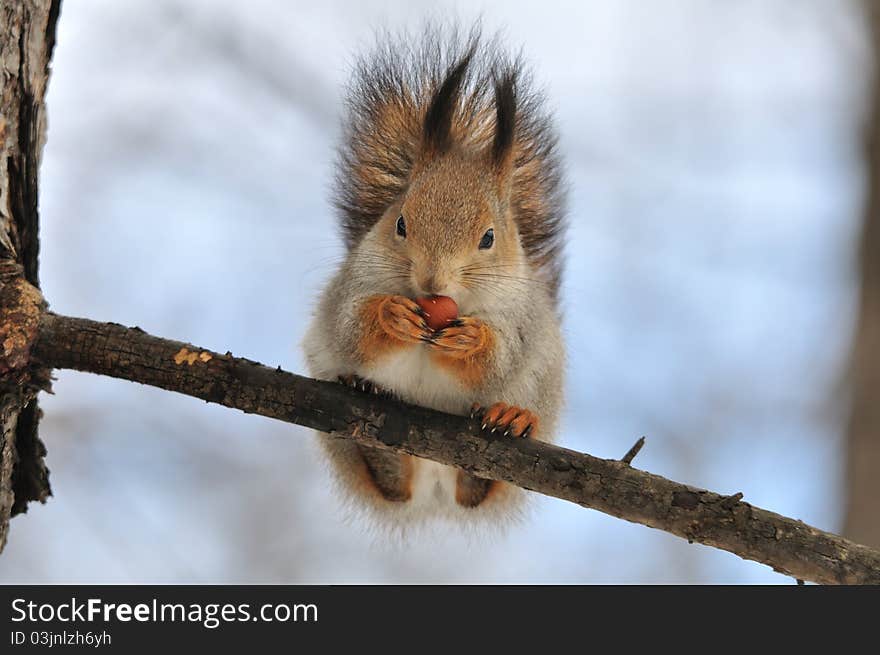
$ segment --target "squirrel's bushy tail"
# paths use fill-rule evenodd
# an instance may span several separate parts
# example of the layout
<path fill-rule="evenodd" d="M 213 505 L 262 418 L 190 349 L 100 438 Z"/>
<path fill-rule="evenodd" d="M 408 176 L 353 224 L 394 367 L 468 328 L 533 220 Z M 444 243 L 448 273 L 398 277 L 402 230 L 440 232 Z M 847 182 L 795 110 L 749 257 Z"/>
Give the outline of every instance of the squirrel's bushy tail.
<path fill-rule="evenodd" d="M 465 35 L 454 27 L 431 25 L 418 34 L 382 35 L 372 52 L 358 60 L 348 89 L 345 131 L 339 154 L 334 201 L 340 213 L 342 231 L 348 249 L 353 248 L 406 189 L 414 167 L 425 149 L 426 121 L 430 121 L 429 110 L 451 75 L 462 75 L 447 137 L 452 143 L 473 148 L 493 148 L 498 115 L 513 116 L 512 147 L 511 207 L 527 258 L 556 296 L 561 275 L 564 197 L 555 133 L 540 93 L 536 92 L 520 58 L 507 56 L 496 39 L 482 39 L 478 25 Z M 515 102 L 514 112 L 496 112 L 496 102 Z"/>

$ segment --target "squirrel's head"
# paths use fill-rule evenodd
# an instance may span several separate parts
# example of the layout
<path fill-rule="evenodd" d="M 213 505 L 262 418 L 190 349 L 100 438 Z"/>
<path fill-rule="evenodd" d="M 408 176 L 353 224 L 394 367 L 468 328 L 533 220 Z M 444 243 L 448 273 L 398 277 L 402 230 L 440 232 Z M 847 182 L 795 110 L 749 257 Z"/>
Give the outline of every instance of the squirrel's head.
<path fill-rule="evenodd" d="M 523 257 L 518 234 L 510 213 L 504 187 L 479 153 L 450 152 L 433 162 L 414 177 L 405 195 L 380 222 L 378 229 L 384 233 L 384 241 L 389 250 L 402 260 L 408 261 L 410 270 L 410 284 L 414 295 L 449 295 L 459 302 L 481 290 L 495 291 L 501 277 L 517 270 Z"/>
<path fill-rule="evenodd" d="M 516 101 L 513 74 L 495 81 L 495 113 L 485 123 L 493 132 L 490 138 L 469 141 L 456 138 L 455 117 L 460 110 L 458 99 L 463 75 L 469 63 L 469 54 L 453 68 L 435 92 L 424 116 L 419 152 L 401 197 L 387 209 L 373 229 L 373 235 L 388 255 L 389 264 L 409 270 L 407 277 L 411 295 L 446 295 L 467 306 L 504 295 L 500 291 L 511 289 L 520 276 L 525 257 L 511 209 L 511 181 L 513 165 Z"/>
<path fill-rule="evenodd" d="M 431 26 L 421 35 L 404 34 L 398 39 L 382 40 L 374 51 L 359 61 L 348 93 L 345 132 L 340 149 L 333 194 L 347 251 L 355 256 L 365 287 L 381 279 L 384 292 L 414 296 L 429 293 L 449 295 L 467 307 L 494 299 L 501 303 L 541 285 L 556 301 L 563 261 L 564 221 L 564 188 L 555 132 L 541 93 L 537 91 L 521 57 L 508 57 L 497 39 L 483 41 L 476 26 L 464 40 L 455 28 L 451 33 Z"/>

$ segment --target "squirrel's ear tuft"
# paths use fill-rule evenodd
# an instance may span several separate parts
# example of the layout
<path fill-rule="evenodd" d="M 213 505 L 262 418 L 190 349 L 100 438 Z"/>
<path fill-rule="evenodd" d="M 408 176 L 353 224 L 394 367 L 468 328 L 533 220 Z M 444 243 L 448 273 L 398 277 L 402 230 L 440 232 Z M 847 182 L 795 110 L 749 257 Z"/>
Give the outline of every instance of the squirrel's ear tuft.
<path fill-rule="evenodd" d="M 457 106 L 462 84 L 474 54 L 474 50 L 472 46 L 465 55 L 451 68 L 443 81 L 434 93 L 432 97 L 425 116 L 423 128 L 423 145 L 424 153 L 431 156 L 445 153 L 451 145 L 451 125 Z"/>
<path fill-rule="evenodd" d="M 498 172 L 504 174 L 509 173 L 515 139 L 516 121 L 516 79 L 514 71 L 505 73 L 495 81 L 494 89 L 496 112 L 496 124 L 491 153 L 492 162 Z"/>

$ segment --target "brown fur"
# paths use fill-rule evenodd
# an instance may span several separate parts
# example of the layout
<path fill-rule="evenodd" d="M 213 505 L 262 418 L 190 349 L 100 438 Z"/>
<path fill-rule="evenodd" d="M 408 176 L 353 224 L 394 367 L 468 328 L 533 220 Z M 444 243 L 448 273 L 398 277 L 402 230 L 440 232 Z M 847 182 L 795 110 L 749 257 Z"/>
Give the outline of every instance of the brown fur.
<path fill-rule="evenodd" d="M 488 499 L 491 493 L 498 488 L 501 483 L 473 476 L 464 471 L 459 471 L 457 476 L 455 497 L 458 504 L 464 507 L 476 507 Z"/>
<path fill-rule="evenodd" d="M 462 327 L 445 328 L 434 341 L 441 346 L 449 345 L 441 350 L 435 350 L 432 354 L 432 359 L 441 367 L 454 374 L 465 387 L 472 389 L 477 387 L 485 380 L 493 352 L 495 336 L 484 322 L 473 319 L 466 319 Z M 473 337 L 467 336 L 466 329 L 471 329 L 477 334 Z"/>
<path fill-rule="evenodd" d="M 390 40 L 358 62 L 348 96 L 349 115 L 346 124 L 346 135 L 339 156 L 335 203 L 339 210 L 346 244 L 351 250 L 411 185 L 415 173 L 425 162 L 432 164 L 452 147 L 467 152 L 489 152 L 505 172 L 505 183 L 510 185 L 509 207 L 528 260 L 556 297 L 562 263 L 563 191 L 555 137 L 540 94 L 535 91 L 521 61 L 507 59 L 492 42 L 486 43 L 475 29 L 465 38 L 430 27 L 423 35 L 407 35 L 398 40 Z M 438 135 L 444 146 L 438 151 L 435 131 L 426 130 L 426 121 L 450 79 L 460 72 L 460 90 L 449 95 L 449 132 Z M 447 114 L 438 110 L 438 121 Z"/>
<path fill-rule="evenodd" d="M 417 307 L 411 300 L 400 296 L 376 295 L 366 300 L 361 309 L 361 321 L 362 331 L 356 347 L 362 362 L 371 362 L 389 351 L 414 343 L 418 343 L 429 333 L 423 318 L 416 313 Z"/>
<path fill-rule="evenodd" d="M 364 472 L 368 477 L 369 481 L 382 496 L 386 500 L 394 502 L 404 502 L 410 499 L 413 474 L 413 456 L 399 454 L 358 445 L 358 449 L 366 468 Z"/>
<path fill-rule="evenodd" d="M 384 296 L 375 296 L 364 303 L 361 313 L 363 329 L 357 344 L 357 348 L 361 361 L 368 362 L 372 361 L 396 345 L 395 341 L 383 330 L 378 318 L 381 307 L 384 300 Z"/>

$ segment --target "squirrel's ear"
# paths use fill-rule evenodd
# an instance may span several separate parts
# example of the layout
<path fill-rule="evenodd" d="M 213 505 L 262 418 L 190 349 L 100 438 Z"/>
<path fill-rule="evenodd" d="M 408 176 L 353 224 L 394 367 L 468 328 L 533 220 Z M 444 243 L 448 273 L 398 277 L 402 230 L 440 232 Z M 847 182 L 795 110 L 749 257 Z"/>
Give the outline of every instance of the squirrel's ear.
<path fill-rule="evenodd" d="M 452 68 L 433 95 L 425 116 L 423 128 L 423 156 L 430 158 L 443 154 L 448 150 L 451 144 L 451 126 L 453 117 L 456 110 L 462 83 L 474 53 L 473 46 Z"/>
<path fill-rule="evenodd" d="M 494 85 L 496 113 L 496 119 L 495 132 L 490 154 L 491 164 L 498 180 L 500 188 L 506 188 L 509 181 L 513 166 L 516 123 L 516 80 L 514 72 L 508 72 L 496 80 Z"/>

